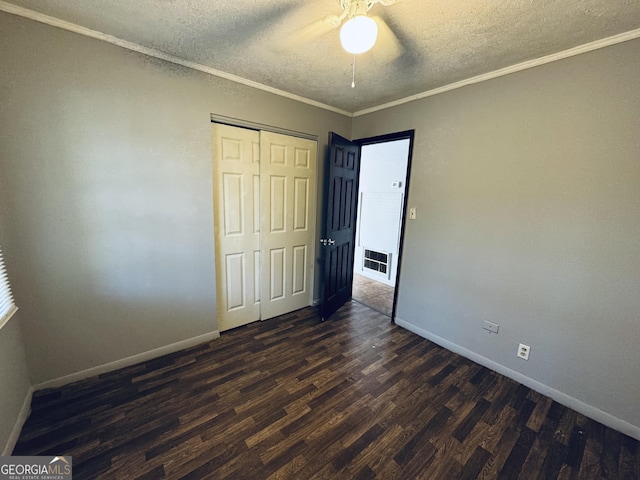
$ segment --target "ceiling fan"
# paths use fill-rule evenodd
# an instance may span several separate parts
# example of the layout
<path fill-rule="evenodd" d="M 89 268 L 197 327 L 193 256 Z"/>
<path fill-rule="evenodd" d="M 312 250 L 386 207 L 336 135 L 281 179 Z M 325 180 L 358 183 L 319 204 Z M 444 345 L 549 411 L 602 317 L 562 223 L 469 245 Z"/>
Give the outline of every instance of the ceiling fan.
<path fill-rule="evenodd" d="M 355 55 L 366 52 L 373 48 L 372 53 L 378 63 L 389 63 L 403 54 L 403 48 L 399 40 L 384 20 L 379 16 L 368 16 L 368 12 L 378 3 L 385 7 L 393 5 L 400 0 L 338 0 L 342 13 L 327 16 L 308 25 L 290 34 L 285 41 L 287 48 L 314 41 L 340 27 L 340 38 L 342 46 L 347 52 Z"/>

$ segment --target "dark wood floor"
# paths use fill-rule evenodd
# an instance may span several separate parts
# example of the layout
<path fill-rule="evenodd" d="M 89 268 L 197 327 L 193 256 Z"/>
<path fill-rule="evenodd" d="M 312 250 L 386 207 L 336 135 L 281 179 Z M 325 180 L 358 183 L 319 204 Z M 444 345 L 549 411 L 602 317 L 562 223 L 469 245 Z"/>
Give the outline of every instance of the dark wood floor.
<path fill-rule="evenodd" d="M 74 479 L 97 478 L 326 479 L 471 479 L 475 478 L 534 479 L 638 479 L 640 464 L 638 442 L 587 418 L 535 392 L 390 323 L 388 318 L 352 301 L 324 324 L 312 308 L 224 333 L 221 338 L 184 351 L 58 389 L 40 391 L 34 395 L 33 410 L 13 454 L 73 455 Z"/>

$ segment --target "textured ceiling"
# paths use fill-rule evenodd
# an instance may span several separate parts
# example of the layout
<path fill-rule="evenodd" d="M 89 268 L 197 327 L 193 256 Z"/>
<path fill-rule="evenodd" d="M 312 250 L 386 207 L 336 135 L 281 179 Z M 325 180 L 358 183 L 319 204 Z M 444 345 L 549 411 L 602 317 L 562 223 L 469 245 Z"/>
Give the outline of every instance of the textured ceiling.
<path fill-rule="evenodd" d="M 351 88 L 351 56 L 340 47 L 338 30 L 333 30 L 311 42 L 286 45 L 295 31 L 323 17 L 342 12 L 337 0 L 10 0 L 13 4 L 132 42 L 349 112 L 355 112 L 618 34 L 640 28 L 640 0 L 402 0 L 388 8 L 377 3 L 369 13 L 382 17 L 402 45 L 402 55 L 387 64 L 382 57 L 384 46 L 377 44 L 370 52 L 357 56 L 356 89 Z"/>

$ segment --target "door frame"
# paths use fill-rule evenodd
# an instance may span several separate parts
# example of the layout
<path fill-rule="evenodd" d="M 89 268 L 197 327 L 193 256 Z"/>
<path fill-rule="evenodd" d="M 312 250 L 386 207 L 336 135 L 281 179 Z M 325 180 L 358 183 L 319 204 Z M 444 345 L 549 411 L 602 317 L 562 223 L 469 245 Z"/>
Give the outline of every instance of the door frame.
<path fill-rule="evenodd" d="M 407 139 L 409 140 L 409 144 L 405 182 L 405 193 L 403 203 L 397 264 L 394 293 L 391 317 L 391 322 L 395 323 L 396 310 L 399 290 L 399 281 L 401 273 L 405 232 L 407 218 L 408 202 L 413 154 L 415 131 L 414 129 L 377 136 L 369 137 L 353 140 L 361 148 L 362 146 Z M 360 174 L 358 170 L 358 179 Z"/>

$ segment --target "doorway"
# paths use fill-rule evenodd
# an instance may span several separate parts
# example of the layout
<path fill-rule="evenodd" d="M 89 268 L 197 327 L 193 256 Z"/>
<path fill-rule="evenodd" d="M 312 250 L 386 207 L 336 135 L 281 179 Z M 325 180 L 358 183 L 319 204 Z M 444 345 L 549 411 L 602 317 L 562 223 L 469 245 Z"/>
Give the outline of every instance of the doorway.
<path fill-rule="evenodd" d="M 393 319 L 397 290 L 407 196 L 413 132 L 403 132 L 382 137 L 360 140 L 361 150 L 358 196 L 358 212 L 356 226 L 352 299 Z"/>
<path fill-rule="evenodd" d="M 213 123 L 214 218 L 217 298 L 219 331 L 225 331 L 260 319 L 264 320 L 311 305 L 313 298 L 314 262 L 315 254 L 316 171 L 317 141 L 261 130 L 257 130 Z"/>

